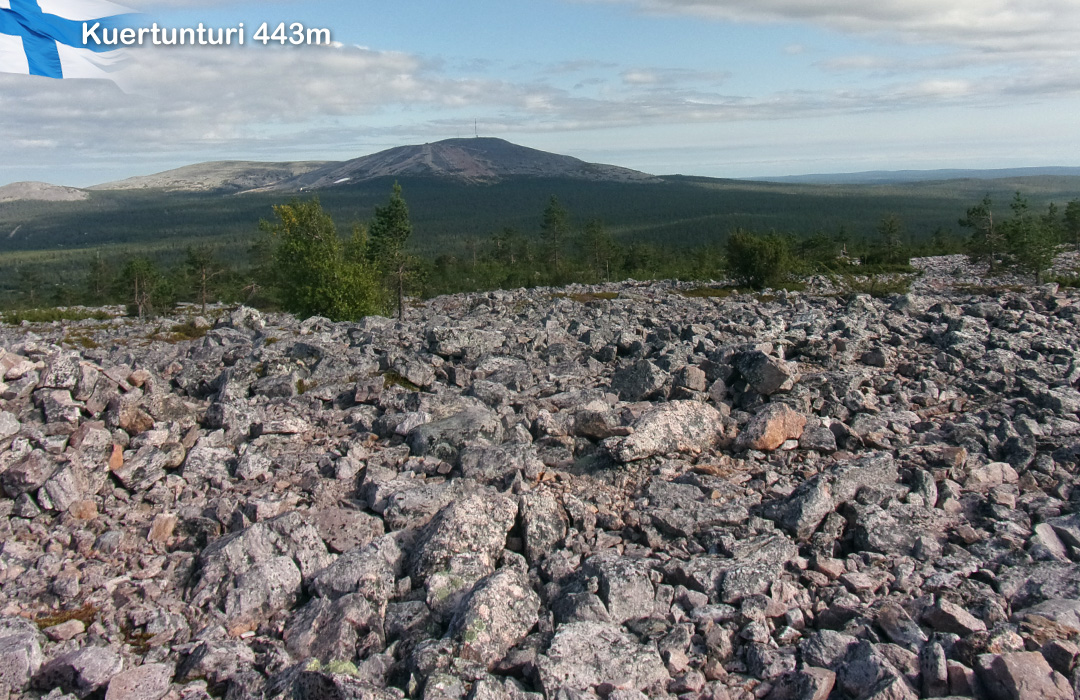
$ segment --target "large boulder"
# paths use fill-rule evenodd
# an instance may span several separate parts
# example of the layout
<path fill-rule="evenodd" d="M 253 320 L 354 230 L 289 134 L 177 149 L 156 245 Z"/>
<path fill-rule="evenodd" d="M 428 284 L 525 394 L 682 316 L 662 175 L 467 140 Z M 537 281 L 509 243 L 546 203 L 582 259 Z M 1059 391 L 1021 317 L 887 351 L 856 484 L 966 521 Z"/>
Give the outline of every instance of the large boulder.
<path fill-rule="evenodd" d="M 457 500 L 442 508 L 425 527 L 419 537 L 419 542 L 410 561 L 410 570 L 416 581 L 423 582 L 434 572 L 445 569 L 455 557 L 463 555 L 475 555 L 494 569 L 494 564 L 505 548 L 507 534 L 514 525 L 518 510 L 517 500 L 510 496 L 491 492 L 473 494 Z"/>
<path fill-rule="evenodd" d="M 467 597 L 461 603 L 451 623 L 449 633 L 460 645 L 459 657 L 478 662 L 491 669 L 504 657 L 507 651 L 525 637 L 538 620 L 540 603 L 539 596 L 532 590 L 527 575 L 514 567 L 505 567 L 478 582 Z"/>
<path fill-rule="evenodd" d="M 594 622 L 572 622 L 559 627 L 546 653 L 540 656 L 537 663 L 540 686 L 546 697 L 555 697 L 560 690 L 589 692 L 603 686 L 654 693 L 664 690 L 670 677 L 654 646 L 642 644 L 625 632 L 622 627 L 614 624 Z"/>
<path fill-rule="evenodd" d="M 633 433 L 625 438 L 609 438 L 609 451 L 613 458 L 622 462 L 630 462 L 657 455 L 675 452 L 693 452 L 708 449 L 722 437 L 723 427 L 721 414 L 711 405 L 694 401 L 672 401 L 655 406 L 644 413 L 633 423 Z"/>

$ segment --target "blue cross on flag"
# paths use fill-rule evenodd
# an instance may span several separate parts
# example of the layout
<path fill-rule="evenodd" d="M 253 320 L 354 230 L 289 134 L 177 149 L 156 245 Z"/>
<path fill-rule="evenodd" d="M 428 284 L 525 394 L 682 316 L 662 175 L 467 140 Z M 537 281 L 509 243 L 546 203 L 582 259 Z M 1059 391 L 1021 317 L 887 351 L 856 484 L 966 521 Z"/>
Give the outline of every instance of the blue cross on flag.
<path fill-rule="evenodd" d="M 83 44 L 83 22 L 101 22 L 103 26 L 116 27 L 122 15 L 130 14 L 131 10 L 104 0 L 0 0 L 0 72 L 5 72 L 58 78 L 101 78 L 115 80 L 122 52 L 93 43 Z"/>

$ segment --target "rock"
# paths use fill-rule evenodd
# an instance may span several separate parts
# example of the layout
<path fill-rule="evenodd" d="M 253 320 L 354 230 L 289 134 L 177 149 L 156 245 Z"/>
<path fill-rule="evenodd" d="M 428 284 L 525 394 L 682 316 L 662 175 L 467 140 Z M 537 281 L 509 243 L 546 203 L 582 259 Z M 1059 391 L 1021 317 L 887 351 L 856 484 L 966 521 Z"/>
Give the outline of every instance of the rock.
<path fill-rule="evenodd" d="M 922 621 L 935 631 L 966 636 L 974 632 L 984 631 L 987 629 L 985 623 L 976 618 L 963 608 L 943 598 L 939 598 L 937 604 L 923 613 Z"/>
<path fill-rule="evenodd" d="M 481 483 L 503 486 L 519 471 L 526 479 L 536 479 L 545 466 L 539 457 L 535 446 L 528 444 L 503 444 L 498 446 L 476 445 L 467 446 L 460 452 L 460 466 L 462 474 L 465 478 L 473 479 Z"/>
<path fill-rule="evenodd" d="M 799 671 L 789 672 L 773 680 L 772 688 L 767 696 L 767 700 L 826 700 L 831 692 L 835 684 L 836 674 L 828 669 L 812 667 L 807 667 Z"/>
<path fill-rule="evenodd" d="M 878 611 L 877 623 L 889 640 L 914 652 L 918 652 L 928 640 L 927 636 L 902 607 L 894 603 L 888 603 Z"/>
<path fill-rule="evenodd" d="M 505 546 L 506 536 L 513 525 L 517 515 L 518 508 L 516 500 L 501 494 L 475 494 L 453 502 L 441 509 L 424 529 L 410 562 L 410 571 L 417 581 L 423 582 L 434 572 L 445 569 L 453 558 L 465 554 L 475 555 L 479 560 L 494 569 L 494 563 Z"/>
<path fill-rule="evenodd" d="M 812 450 L 824 454 L 830 454 L 836 451 L 838 447 L 834 433 L 829 428 L 822 426 L 815 426 L 811 427 L 806 427 L 799 439 L 799 449 Z"/>
<path fill-rule="evenodd" d="M 920 675 L 922 687 L 922 697 L 928 698 L 945 697 L 949 695 L 950 691 L 947 661 L 943 647 L 936 641 L 925 646 L 920 654 Z"/>
<path fill-rule="evenodd" d="M 483 354 L 488 353 L 503 345 L 506 339 L 502 333 L 498 332 L 473 329 L 442 327 L 435 327 L 427 329 L 427 341 L 431 352 L 447 358 L 454 358 L 477 357 Z"/>
<path fill-rule="evenodd" d="M 391 533 L 375 539 L 363 548 L 350 550 L 315 575 L 311 586 L 314 592 L 321 597 L 334 598 L 353 593 L 358 593 L 372 601 L 384 603 L 395 595 L 395 583 L 404 573 L 406 562 L 406 553 L 411 543 L 410 533 Z"/>
<path fill-rule="evenodd" d="M 785 500 L 772 505 L 766 509 L 765 516 L 775 521 L 799 540 L 807 540 L 825 518 L 834 509 L 832 495 L 826 479 L 816 477 L 803 483 Z"/>
<path fill-rule="evenodd" d="M 75 619 L 71 619 L 44 629 L 43 632 L 51 641 L 67 641 L 76 637 L 84 633 L 86 628 L 85 624 L 81 620 Z"/>
<path fill-rule="evenodd" d="M 386 532 L 382 519 L 359 511 L 336 508 L 322 510 L 316 513 L 313 519 L 321 537 L 331 551 L 341 553 L 363 547 Z"/>
<path fill-rule="evenodd" d="M 16 498 L 25 493 L 30 493 L 40 488 L 48 479 L 55 469 L 55 465 L 42 450 L 34 450 L 21 459 L 17 461 L 0 474 L 0 483 L 3 487 L 5 493 L 11 498 Z"/>
<path fill-rule="evenodd" d="M 709 595 L 711 601 L 718 603 L 734 603 L 750 595 L 765 593 L 779 576 L 785 565 L 797 555 L 798 550 L 794 543 L 780 533 L 760 536 L 739 543 L 732 559 L 702 555 L 688 561 L 675 563 L 671 570 L 676 582 Z"/>
<path fill-rule="evenodd" d="M 6 687 L 19 692 L 25 690 L 44 662 L 40 636 L 36 627 L 21 618 L 0 618 L 0 687 Z"/>
<path fill-rule="evenodd" d="M 128 396 L 123 397 L 115 396 L 109 401 L 106 416 L 106 423 L 111 427 L 118 428 L 127 432 L 133 437 L 154 428 L 155 423 L 153 419 L 138 403 L 138 397 Z"/>
<path fill-rule="evenodd" d="M 778 392 L 789 391 L 799 379 L 799 374 L 794 365 L 783 360 L 768 355 L 758 350 L 738 355 L 733 364 L 753 391 L 764 396 L 768 396 Z"/>
<path fill-rule="evenodd" d="M 48 689 L 58 687 L 65 691 L 74 693 L 81 698 L 107 686 L 112 678 L 123 670 L 123 659 L 110 647 L 90 646 L 78 650 L 65 653 L 53 659 L 42 667 L 35 679 L 35 685 Z"/>
<path fill-rule="evenodd" d="M 5 440 L 18 434 L 21 428 L 21 424 L 14 414 L 6 411 L 0 411 L 0 440 Z"/>
<path fill-rule="evenodd" d="M 170 690 L 174 667 L 163 663 L 149 663 L 121 672 L 111 678 L 104 700 L 160 700 Z"/>
<path fill-rule="evenodd" d="M 1042 655 L 1036 652 L 1017 652 L 988 657 L 980 657 L 980 664 L 976 669 L 980 679 L 993 700 L 1070 700 L 1073 696 L 1073 691 L 1067 679 L 1052 669 Z"/>
<path fill-rule="evenodd" d="M 324 664 L 336 661 L 350 662 L 359 656 L 364 656 L 382 650 L 382 636 L 385 602 L 377 600 L 372 601 L 359 594 L 350 594 L 332 600 L 324 598 L 314 598 L 291 616 L 284 629 L 283 636 L 288 651 L 298 658 L 315 658 Z"/>
<path fill-rule="evenodd" d="M 641 401 L 656 397 L 660 394 L 670 380 L 670 375 L 647 360 L 642 359 L 627 367 L 616 372 L 611 380 L 611 390 L 619 396 L 623 401 Z"/>
<path fill-rule="evenodd" d="M 299 593 L 302 579 L 310 579 L 332 562 L 317 530 L 309 524 L 296 511 L 252 525 L 245 530 L 225 536 L 207 547 L 199 557 L 200 578 L 192 590 L 190 602 L 197 607 L 215 606 L 239 625 L 289 606 Z"/>
<path fill-rule="evenodd" d="M 826 668 L 832 668 L 843 659 L 858 641 L 856 637 L 832 630 L 824 629 L 813 632 L 799 643 L 799 652 L 804 662 L 810 666 Z"/>
<path fill-rule="evenodd" d="M 540 599 L 532 589 L 526 576 L 521 571 L 504 568 L 478 582 L 471 592 L 460 604 L 451 622 L 448 634 L 460 644 L 459 657 L 480 663 L 490 670 L 502 659 L 510 648 L 522 640 L 538 620 Z"/>
<path fill-rule="evenodd" d="M 630 462 L 659 454 L 700 451 L 708 448 L 722 436 L 722 417 L 716 409 L 709 405 L 694 401 L 673 401 L 653 407 L 641 415 L 633 424 L 633 433 L 624 439 L 612 438 L 616 441 L 610 448 L 611 456 L 620 462 Z"/>
<path fill-rule="evenodd" d="M 113 474 L 128 488 L 135 491 L 145 491 L 166 476 L 166 470 L 178 468 L 188 455 L 180 443 L 167 443 L 159 446 L 145 445 L 131 458 L 122 462 L 119 467 L 113 470 Z"/>
<path fill-rule="evenodd" d="M 417 456 L 431 455 L 451 463 L 457 463 L 460 450 L 468 444 L 479 442 L 496 443 L 501 441 L 502 433 L 502 426 L 496 414 L 487 410 L 476 408 L 471 408 L 444 419 L 418 426 L 409 431 L 406 440 L 413 454 Z"/>
<path fill-rule="evenodd" d="M 780 447 L 788 440 L 796 440 L 800 438 L 806 423 L 806 417 L 793 410 L 785 404 L 774 403 L 768 405 L 754 416 L 738 436 L 737 443 L 740 448 L 767 451 L 773 451 Z"/>
<path fill-rule="evenodd" d="M 519 499 L 519 510 L 526 557 L 530 563 L 537 563 L 549 554 L 556 551 L 567 533 L 568 519 L 557 499 L 549 491 L 526 493 Z"/>
<path fill-rule="evenodd" d="M 597 579 L 599 597 L 605 605 L 610 620 L 616 623 L 624 623 L 630 620 L 650 616 L 657 612 L 656 593 L 651 574 L 652 570 L 648 562 L 619 556 L 614 553 L 605 553 L 591 557 L 582 564 L 582 575 Z"/>
<path fill-rule="evenodd" d="M 617 625 L 592 622 L 574 622 L 562 626 L 558 629 L 546 653 L 540 656 L 537 665 L 540 685 L 544 693 L 551 698 L 559 688 L 585 691 L 592 690 L 604 684 L 627 690 L 639 690 L 647 693 L 665 689 L 669 677 L 654 647 L 640 644 L 629 636 Z"/>
<path fill-rule="evenodd" d="M 889 660 L 869 642 L 863 641 L 852 646 L 837 669 L 837 684 L 844 692 L 853 697 L 875 696 L 909 698 L 914 700 L 919 696 L 906 683 L 901 674 Z"/>

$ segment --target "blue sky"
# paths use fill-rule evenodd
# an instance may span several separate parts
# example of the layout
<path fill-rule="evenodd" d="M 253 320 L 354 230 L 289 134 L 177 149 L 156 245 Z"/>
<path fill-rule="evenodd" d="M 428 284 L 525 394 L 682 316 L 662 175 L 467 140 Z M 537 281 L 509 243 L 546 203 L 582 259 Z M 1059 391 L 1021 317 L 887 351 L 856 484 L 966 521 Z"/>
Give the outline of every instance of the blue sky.
<path fill-rule="evenodd" d="M 0 142 L 0 183 L 32 179 L 79 186 L 209 160 L 347 159 L 397 145 L 472 135 L 474 118 L 482 135 L 498 136 L 524 145 L 653 172 L 729 177 L 888 169 L 1080 165 L 1080 4 L 1069 0 L 703 0 L 485 0 L 376 2 L 324 0 L 251 4 L 189 0 L 131 0 L 145 24 L 229 26 L 285 21 L 332 29 L 334 47 L 132 48 L 126 94 L 109 82 L 46 79 L 0 73 L 0 126 L 10 137 Z"/>

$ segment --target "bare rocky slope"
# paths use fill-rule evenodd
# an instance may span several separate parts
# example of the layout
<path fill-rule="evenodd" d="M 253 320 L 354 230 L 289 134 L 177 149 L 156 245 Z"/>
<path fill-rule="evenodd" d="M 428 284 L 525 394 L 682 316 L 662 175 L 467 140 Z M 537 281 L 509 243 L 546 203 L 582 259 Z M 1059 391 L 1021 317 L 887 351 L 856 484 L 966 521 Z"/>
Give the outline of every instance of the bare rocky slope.
<path fill-rule="evenodd" d="M 932 260 L 914 293 L 885 299 L 810 293 L 689 297 L 674 283 L 621 283 L 599 289 L 523 290 L 438 298 L 410 308 L 404 324 L 378 317 L 348 324 L 233 309 L 196 340 L 170 329 L 184 319 L 92 321 L 2 328 L 0 358 L 0 696 L 132 700 L 231 698 L 492 700 L 680 698 L 686 700 L 890 700 L 956 696 L 1014 700 L 1074 698 L 1080 626 L 1080 390 L 1080 293 L 1051 286 L 1002 289 L 958 287 L 948 274 L 958 263 Z"/>
<path fill-rule="evenodd" d="M 159 189 L 167 191 L 197 192 L 218 191 L 245 191 L 266 187 L 328 165 L 323 161 L 272 163 L 241 161 L 219 161 L 191 165 L 150 175 L 133 177 L 87 188 L 93 190 L 126 190 Z"/>
<path fill-rule="evenodd" d="M 616 166 L 588 163 L 575 158 L 520 146 L 499 138 L 458 138 L 420 145 L 402 146 L 348 161 L 329 164 L 324 167 L 276 184 L 267 189 L 292 191 L 316 189 L 377 178 L 414 176 L 439 177 L 472 182 L 492 182 L 509 177 L 547 177 L 628 182 L 659 181 L 656 177 L 637 171 Z"/>
<path fill-rule="evenodd" d="M 26 181 L 0 186 L 0 203 L 24 200 L 49 201 L 55 202 L 62 201 L 79 201 L 87 199 L 88 193 L 84 190 L 78 188 L 59 186 L 41 182 Z"/>

